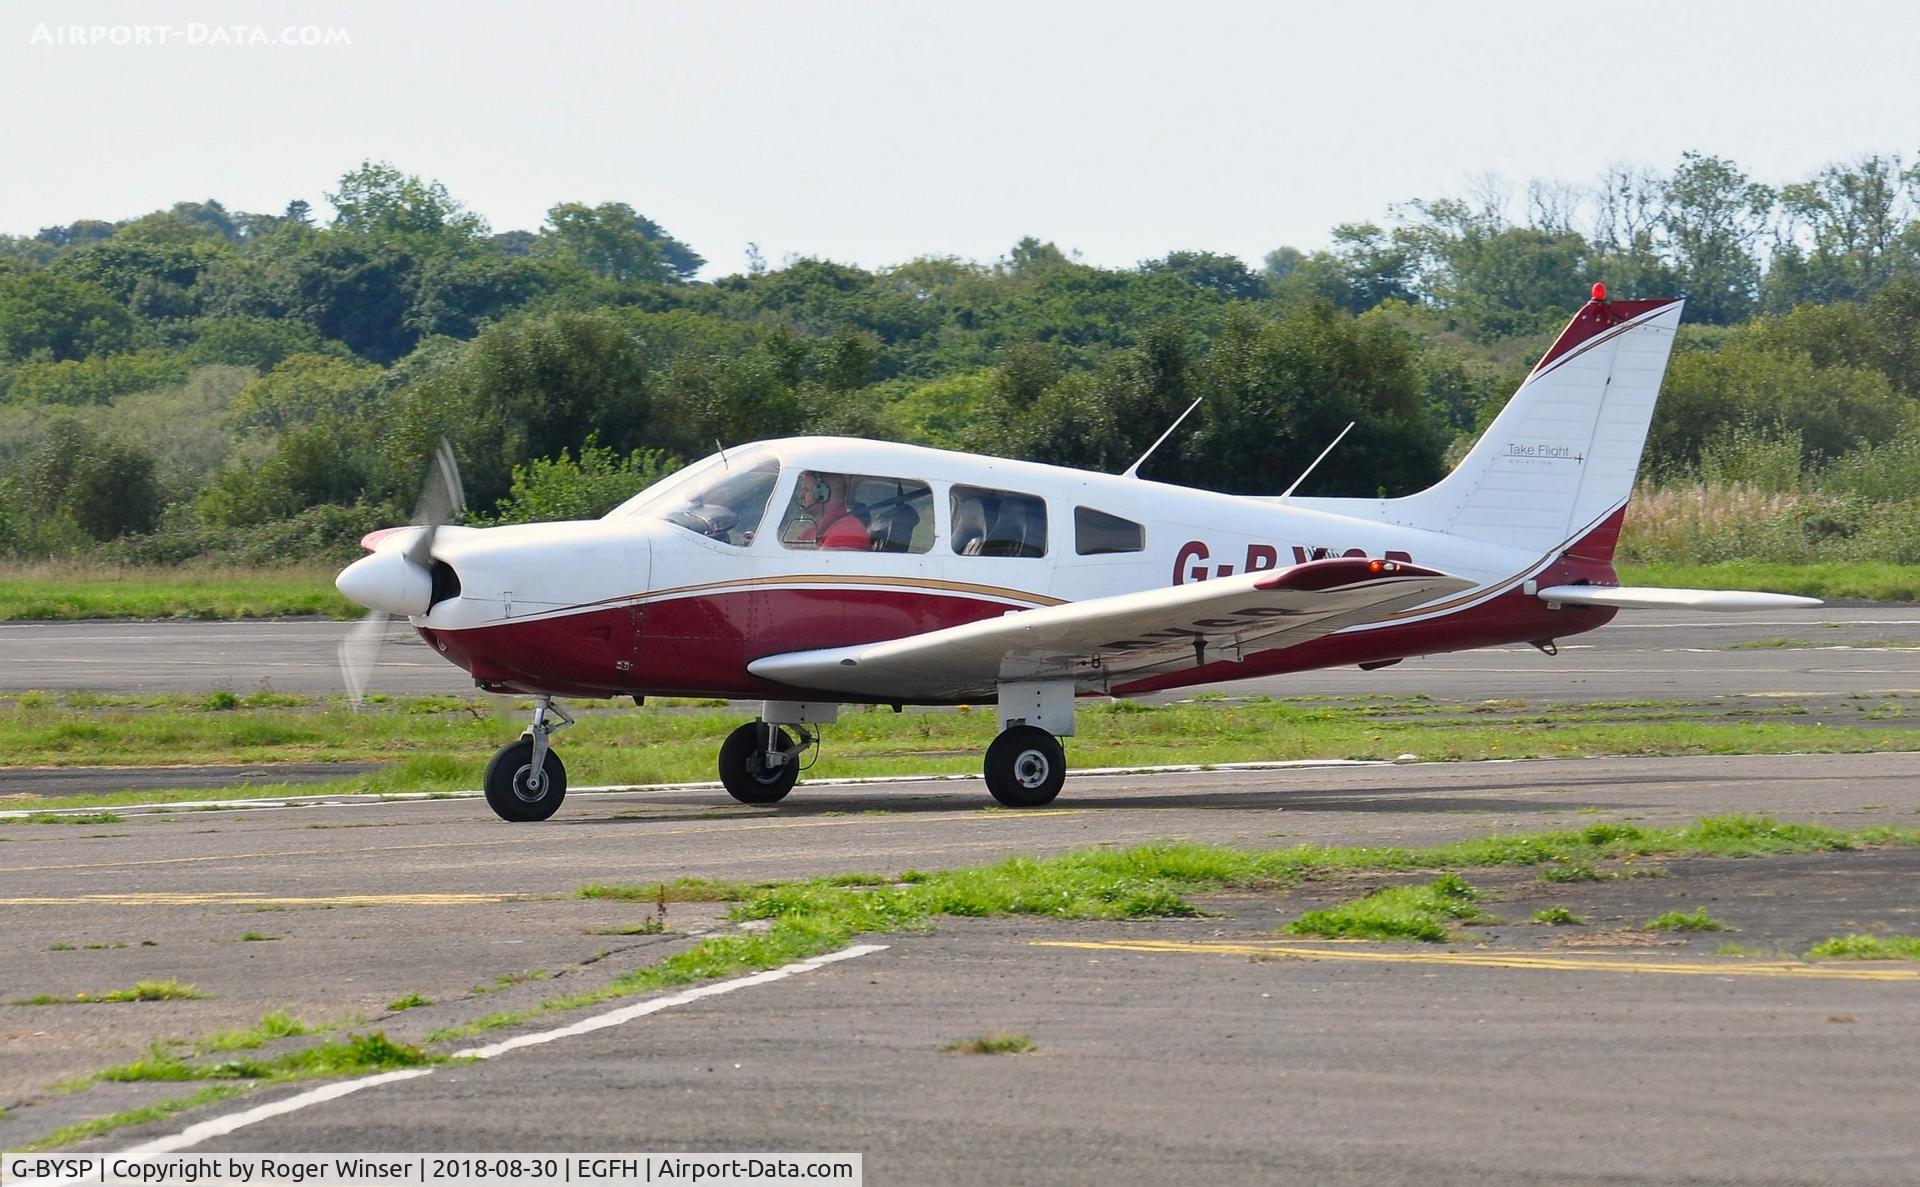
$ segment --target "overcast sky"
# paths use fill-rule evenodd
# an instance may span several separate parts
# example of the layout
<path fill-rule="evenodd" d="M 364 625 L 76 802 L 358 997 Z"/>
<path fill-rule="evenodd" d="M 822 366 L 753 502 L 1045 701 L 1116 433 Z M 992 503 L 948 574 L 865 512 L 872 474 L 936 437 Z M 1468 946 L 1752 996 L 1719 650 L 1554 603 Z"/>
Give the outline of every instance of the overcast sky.
<path fill-rule="evenodd" d="M 536 228 L 555 201 L 626 201 L 710 258 L 709 277 L 741 269 L 750 240 L 772 261 L 809 254 L 875 267 L 933 253 L 994 260 L 1022 235 L 1039 235 L 1102 265 L 1128 265 L 1178 249 L 1210 249 L 1257 261 L 1274 246 L 1323 247 L 1332 224 L 1383 218 L 1393 202 L 1464 193 L 1481 174 L 1588 182 L 1613 160 L 1668 167 L 1688 148 L 1732 157 L 1760 180 L 1778 183 L 1861 153 L 1920 153 L 1920 4 L 1852 2 L 1368 3 L 882 2 L 268 3 L 0 1 L 0 231 L 21 234 L 84 217 L 112 220 L 207 196 L 238 209 L 277 212 L 296 196 L 319 207 L 341 173 L 370 157 L 437 179 L 499 230 Z"/>

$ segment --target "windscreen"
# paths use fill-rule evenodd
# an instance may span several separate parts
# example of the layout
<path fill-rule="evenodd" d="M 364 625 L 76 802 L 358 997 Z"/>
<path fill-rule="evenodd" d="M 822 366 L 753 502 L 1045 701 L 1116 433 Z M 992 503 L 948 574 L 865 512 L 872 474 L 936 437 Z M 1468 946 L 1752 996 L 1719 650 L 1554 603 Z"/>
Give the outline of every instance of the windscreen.
<path fill-rule="evenodd" d="M 751 544 L 779 475 L 779 462 L 767 454 L 726 456 L 715 455 L 662 480 L 614 509 L 606 518 L 638 517 L 661 520 L 728 545 L 742 547 Z"/>

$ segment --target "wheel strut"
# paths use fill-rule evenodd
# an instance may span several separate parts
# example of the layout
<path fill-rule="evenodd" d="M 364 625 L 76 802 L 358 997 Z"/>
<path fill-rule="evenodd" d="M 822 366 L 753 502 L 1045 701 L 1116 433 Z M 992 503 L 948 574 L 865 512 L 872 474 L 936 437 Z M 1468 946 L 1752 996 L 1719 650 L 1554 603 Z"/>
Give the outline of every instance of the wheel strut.
<path fill-rule="evenodd" d="M 545 761 L 550 745 L 550 735 L 575 723 L 574 719 L 549 696 L 536 696 L 532 724 L 524 735 L 532 740 L 531 769 L 528 776 L 529 789 L 537 792 L 543 790 L 545 782 Z M 559 719 L 557 723 L 549 723 L 549 715 Z"/>
<path fill-rule="evenodd" d="M 818 744 L 818 735 L 800 723 L 786 723 L 783 728 L 792 730 L 797 737 L 790 745 L 782 745 L 783 723 L 760 721 L 759 725 L 762 732 L 762 758 L 767 768 L 776 768 L 798 761 L 801 755 Z"/>

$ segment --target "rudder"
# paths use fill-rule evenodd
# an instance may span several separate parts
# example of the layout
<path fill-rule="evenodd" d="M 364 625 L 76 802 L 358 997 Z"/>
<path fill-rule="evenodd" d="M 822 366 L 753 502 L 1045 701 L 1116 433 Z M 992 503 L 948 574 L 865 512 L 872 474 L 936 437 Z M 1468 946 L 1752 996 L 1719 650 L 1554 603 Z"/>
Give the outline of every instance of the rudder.
<path fill-rule="evenodd" d="M 1545 553 L 1587 533 L 1624 505 L 1631 493 L 1683 304 L 1682 300 L 1609 301 L 1596 297 L 1576 314 L 1466 457 L 1439 484 L 1403 498 L 1380 500 L 1298 500 L 1304 505 Z"/>

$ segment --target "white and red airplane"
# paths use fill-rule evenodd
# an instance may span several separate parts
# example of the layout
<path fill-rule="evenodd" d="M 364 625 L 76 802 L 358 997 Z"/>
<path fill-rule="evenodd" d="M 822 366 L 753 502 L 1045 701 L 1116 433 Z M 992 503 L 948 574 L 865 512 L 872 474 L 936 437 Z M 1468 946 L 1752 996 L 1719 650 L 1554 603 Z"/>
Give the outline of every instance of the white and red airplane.
<path fill-rule="evenodd" d="M 718 752 L 721 782 L 740 802 L 778 802 L 795 784 L 803 756 L 842 703 L 939 705 L 996 701 L 1001 731 L 984 756 L 988 790 L 1006 806 L 1044 806 L 1060 791 L 1079 696 L 1115 696 L 1341 665 L 1381 668 L 1407 657 L 1526 641 L 1553 655 L 1555 640 L 1602 626 L 1621 608 L 1752 609 L 1818 605 L 1817 600 L 1772 594 L 1621 587 L 1611 563 L 1683 303 L 1677 300 L 1608 300 L 1599 285 L 1459 467 L 1431 488 L 1401 498 L 1234 497 L 1117 475 L 860 439 L 801 437 L 733 447 L 675 473 L 597 520 L 478 528 L 434 525 L 458 513 L 459 483 L 446 448 L 420 526 L 370 535 L 370 553 L 338 576 L 341 593 L 376 612 L 341 650 L 351 689 L 363 690 L 386 614 L 405 615 L 424 640 L 489 691 L 532 694 L 536 709 L 528 732 L 496 753 L 484 776 L 489 805 L 507 821 L 545 820 L 561 805 L 567 777 L 548 739 L 571 720 L 553 699 L 691 695 L 762 700 L 759 718 L 730 733 Z"/>

